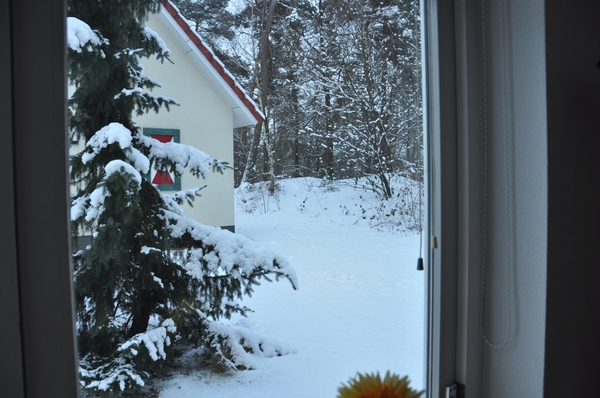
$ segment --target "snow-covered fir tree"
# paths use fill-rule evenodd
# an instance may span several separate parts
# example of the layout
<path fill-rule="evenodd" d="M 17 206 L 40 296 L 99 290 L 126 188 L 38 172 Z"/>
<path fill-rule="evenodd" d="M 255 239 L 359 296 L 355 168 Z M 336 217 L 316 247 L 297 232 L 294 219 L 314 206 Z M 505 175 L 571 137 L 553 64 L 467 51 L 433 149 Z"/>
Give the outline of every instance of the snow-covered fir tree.
<path fill-rule="evenodd" d="M 143 25 L 148 13 L 159 11 L 160 0 L 70 0 L 68 11 L 69 82 L 76 88 L 69 104 L 71 130 L 85 140 L 85 150 L 71 158 L 71 178 L 78 191 L 72 196 L 71 216 L 75 233 L 92 232 L 92 242 L 74 255 L 75 282 L 81 378 L 84 388 L 105 391 L 121 391 L 140 387 L 151 373 L 161 368 L 171 358 L 174 345 L 205 347 L 206 354 L 221 368 L 251 368 L 248 352 L 270 351 L 267 355 L 285 354 L 283 347 L 269 346 L 257 336 L 251 336 L 218 321 L 235 313 L 244 314 L 250 310 L 238 302 L 244 295 L 250 295 L 260 280 L 288 279 L 296 289 L 297 283 L 295 272 L 285 259 L 259 247 L 247 238 L 217 228 L 205 226 L 185 216 L 180 204 L 192 201 L 200 189 L 193 189 L 171 195 L 163 194 L 144 177 L 152 166 L 179 176 L 186 171 L 205 179 L 211 171 L 223 172 L 227 165 L 192 147 L 176 143 L 163 143 L 141 134 L 133 123 L 133 115 L 177 105 L 174 99 L 152 95 L 149 91 L 160 84 L 144 75 L 141 58 L 154 56 L 162 61 L 168 57 L 169 51 L 157 34 Z"/>

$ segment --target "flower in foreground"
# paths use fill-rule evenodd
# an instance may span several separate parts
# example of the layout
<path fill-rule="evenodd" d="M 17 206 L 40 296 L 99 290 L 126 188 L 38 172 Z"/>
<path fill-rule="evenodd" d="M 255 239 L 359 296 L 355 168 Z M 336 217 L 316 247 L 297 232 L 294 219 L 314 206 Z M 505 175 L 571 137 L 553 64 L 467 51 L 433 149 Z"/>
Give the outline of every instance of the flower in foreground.
<path fill-rule="evenodd" d="M 338 390 L 338 398 L 420 398 L 424 391 L 418 392 L 409 387 L 409 381 L 407 376 L 400 378 L 398 375 L 392 374 L 388 371 L 382 381 L 380 374 L 367 374 L 363 375 L 358 372 L 357 377 L 351 379 L 348 386 L 343 384 Z"/>

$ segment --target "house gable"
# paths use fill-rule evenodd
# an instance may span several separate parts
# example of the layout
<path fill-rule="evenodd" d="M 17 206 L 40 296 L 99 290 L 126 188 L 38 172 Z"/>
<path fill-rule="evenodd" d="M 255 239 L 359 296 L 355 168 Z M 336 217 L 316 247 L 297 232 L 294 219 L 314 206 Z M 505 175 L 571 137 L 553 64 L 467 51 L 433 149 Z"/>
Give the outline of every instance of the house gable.
<path fill-rule="evenodd" d="M 197 33 L 192 29 L 187 21 L 172 3 L 165 1 L 158 16 L 160 21 L 168 31 L 171 36 L 200 70 L 213 87 L 232 109 L 234 115 L 233 122 L 234 128 L 264 123 L 264 116 L 260 111 L 257 106 L 244 91 Z"/>

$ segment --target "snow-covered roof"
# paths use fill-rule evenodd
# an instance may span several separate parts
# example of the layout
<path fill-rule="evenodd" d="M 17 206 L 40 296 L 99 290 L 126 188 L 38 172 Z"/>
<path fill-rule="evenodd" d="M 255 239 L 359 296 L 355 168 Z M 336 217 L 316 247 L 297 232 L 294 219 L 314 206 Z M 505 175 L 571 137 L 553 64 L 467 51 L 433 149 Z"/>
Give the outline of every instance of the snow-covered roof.
<path fill-rule="evenodd" d="M 192 29 L 187 21 L 170 1 L 166 0 L 162 3 L 161 11 L 158 15 L 160 22 L 173 34 L 173 38 L 181 45 L 185 53 L 202 72 L 209 82 L 231 108 L 233 112 L 233 124 L 235 128 L 252 125 L 264 122 L 264 116 L 256 105 L 235 80 L 231 74 L 197 33 Z"/>

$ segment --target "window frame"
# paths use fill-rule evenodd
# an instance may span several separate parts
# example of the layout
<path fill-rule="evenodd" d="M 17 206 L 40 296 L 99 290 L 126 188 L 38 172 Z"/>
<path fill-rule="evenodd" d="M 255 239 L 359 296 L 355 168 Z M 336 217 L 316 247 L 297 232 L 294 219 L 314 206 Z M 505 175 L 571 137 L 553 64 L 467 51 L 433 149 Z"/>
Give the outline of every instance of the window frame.
<path fill-rule="evenodd" d="M 10 91 L 3 88 L 11 86 L 12 65 L 10 58 L 2 56 L 0 60 L 0 91 L 0 123 L 9 133 L 2 134 L 3 145 L 0 146 L 0 162 L 8 188 L 0 194 L 2 206 L 0 206 L 0 249 L 3 254 L 3 264 L 0 268 L 0 314 L 5 321 L 5 325 L 0 333 L 3 344 L 0 344 L 0 383 L 3 395 L 19 397 L 24 395 L 24 384 L 22 371 L 23 365 L 20 348 L 22 343 L 20 323 L 19 294 L 19 279 L 17 257 L 17 247 L 15 207 L 13 143 L 12 97 Z M 10 10 L 8 2 L 1 2 L 0 7 L 0 54 L 9 53 L 11 48 L 10 35 L 11 28 L 10 21 Z M 14 364 L 10 367 L 3 358 L 13 358 Z"/>
<path fill-rule="evenodd" d="M 424 0 L 421 4 L 425 22 L 423 31 L 424 63 L 424 99 L 426 164 L 426 193 L 428 200 L 428 234 L 430 241 L 426 271 L 426 307 L 425 378 L 428 398 L 445 397 L 445 387 L 456 382 L 457 300 L 458 219 L 457 120 L 455 29 L 455 1 Z"/>
<path fill-rule="evenodd" d="M 0 329 L 2 355 L 0 361 L 0 395 L 13 397 L 36 396 L 78 397 L 77 362 L 70 240 L 68 170 L 68 148 L 66 102 L 66 1 L 10 0 L 1 4 L 2 26 L 3 31 L 0 42 L 2 79 L 0 119 L 4 143 L 1 152 L 2 162 L 9 184 L 0 192 L 2 215 L 0 247 L 7 255 L 0 270 L 0 281 L 10 286 L 6 300 L 3 293 L 0 315 L 7 325 Z M 13 355 L 4 355 L 6 350 L 13 350 Z"/>

